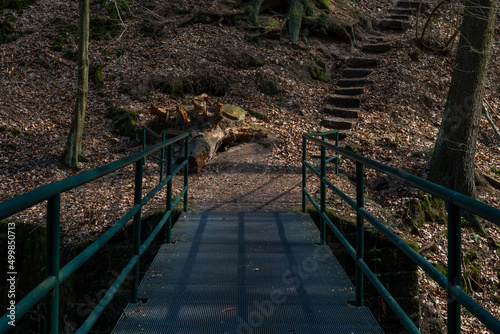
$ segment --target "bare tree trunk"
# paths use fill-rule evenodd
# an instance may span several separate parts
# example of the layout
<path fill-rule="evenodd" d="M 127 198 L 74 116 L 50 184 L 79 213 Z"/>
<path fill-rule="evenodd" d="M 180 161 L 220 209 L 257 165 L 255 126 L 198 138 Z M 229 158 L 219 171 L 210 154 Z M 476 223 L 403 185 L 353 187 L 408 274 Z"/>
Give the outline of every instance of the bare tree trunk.
<path fill-rule="evenodd" d="M 61 162 L 71 168 L 79 169 L 79 160 L 82 150 L 82 141 L 85 115 L 87 103 L 88 93 L 89 59 L 88 53 L 89 39 L 89 0 L 79 0 L 79 41 L 78 64 L 78 85 L 77 98 L 71 128 L 67 140 L 66 147 L 61 159 Z"/>
<path fill-rule="evenodd" d="M 460 41 L 457 52 L 456 61 L 443 118 L 432 159 L 431 168 L 428 179 L 471 197 L 476 197 L 474 170 L 475 151 L 484 94 L 487 71 L 491 54 L 491 50 L 498 0 L 467 0 L 465 10 Z"/>

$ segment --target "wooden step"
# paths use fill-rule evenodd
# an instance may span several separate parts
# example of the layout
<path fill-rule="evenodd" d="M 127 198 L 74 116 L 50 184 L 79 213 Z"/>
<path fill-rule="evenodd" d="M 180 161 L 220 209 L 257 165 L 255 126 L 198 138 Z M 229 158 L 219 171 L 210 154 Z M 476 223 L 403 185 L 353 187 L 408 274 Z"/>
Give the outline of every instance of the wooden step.
<path fill-rule="evenodd" d="M 392 30 L 403 31 L 409 28 L 409 23 L 404 21 L 398 20 L 382 20 L 380 23 L 380 28 L 384 30 Z"/>
<path fill-rule="evenodd" d="M 384 53 L 390 51 L 391 47 L 389 44 L 367 44 L 362 46 L 362 51 L 368 52 L 379 53 Z"/>
<path fill-rule="evenodd" d="M 332 118 L 323 119 L 320 124 L 322 126 L 331 129 L 347 130 L 351 129 L 353 125 L 353 119 L 349 119 L 339 118 L 334 117 Z"/>
<path fill-rule="evenodd" d="M 373 68 L 378 67 L 379 63 L 378 59 L 372 58 L 350 58 L 347 63 L 347 66 L 351 68 Z"/>
<path fill-rule="evenodd" d="M 366 85 L 364 84 L 368 84 L 372 83 L 372 81 L 366 78 L 359 78 L 355 79 L 341 79 L 337 81 L 337 86 L 342 87 L 358 87 Z"/>
<path fill-rule="evenodd" d="M 323 109 L 323 113 L 336 117 L 345 118 L 358 118 L 360 113 L 359 109 L 338 108 L 325 107 L 327 108 Z"/>
<path fill-rule="evenodd" d="M 359 108 L 361 104 L 361 97 L 359 96 L 354 97 L 340 96 L 332 96 L 328 97 L 328 103 L 331 104 L 336 107 L 343 108 Z"/>
<path fill-rule="evenodd" d="M 362 87 L 358 87 L 356 88 L 339 88 L 335 89 L 334 93 L 337 95 L 349 96 L 353 96 L 360 95 L 364 93 L 364 88 Z"/>
<path fill-rule="evenodd" d="M 366 77 L 372 73 L 372 70 L 368 69 L 352 69 L 348 68 L 343 70 L 342 75 L 343 78 L 362 78 Z"/>

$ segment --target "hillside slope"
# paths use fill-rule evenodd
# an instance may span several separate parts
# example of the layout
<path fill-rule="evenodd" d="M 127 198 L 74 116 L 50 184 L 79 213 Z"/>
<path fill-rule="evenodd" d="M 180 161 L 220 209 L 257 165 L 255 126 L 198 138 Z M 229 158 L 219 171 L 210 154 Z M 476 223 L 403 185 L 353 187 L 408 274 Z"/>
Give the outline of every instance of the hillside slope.
<path fill-rule="evenodd" d="M 26 9 L 6 9 L 0 12 L 2 41 L 10 41 L 0 47 L 0 202 L 35 188 L 114 161 L 139 150 L 134 138 L 117 135 L 108 116 L 110 108 L 124 110 L 140 125 L 149 124 L 153 118 L 148 109 L 151 104 L 173 110 L 176 104 L 187 104 L 197 94 L 208 93 L 212 103 L 217 99 L 256 112 L 246 118 L 253 123 L 267 128 L 278 137 L 277 143 L 264 159 L 274 174 L 287 173 L 299 178 L 302 132 L 321 131 L 320 122 L 327 97 L 334 89 L 348 58 L 368 56 L 360 49 L 367 36 L 362 23 L 369 19 L 374 25 L 387 15 L 390 6 L 384 1 L 331 2 L 330 9 L 341 21 L 355 26 L 358 39 L 354 45 L 326 36 L 309 35 L 293 44 L 285 33 L 256 36 L 239 7 L 233 1 L 117 1 L 92 1 L 93 28 L 90 49 L 93 78 L 90 89 L 83 147 L 84 162 L 80 171 L 68 171 L 58 164 L 69 129 L 76 93 L 76 28 L 78 17 L 76 1 L 37 0 Z M 383 32 L 392 49 L 383 55 L 369 55 L 378 58 L 380 65 L 370 78 L 374 83 L 366 87 L 359 119 L 342 144 L 354 146 L 361 154 L 421 177 L 426 177 L 451 77 L 454 54 L 441 52 L 434 48 L 448 37 L 460 16 L 444 6 L 430 26 L 425 49 L 416 47 L 414 28 L 401 33 Z M 77 192 L 64 195 L 62 213 L 63 231 L 67 240 L 80 240 L 98 235 L 132 204 L 131 170 L 105 180 L 94 182 Z M 479 254 L 475 262 L 486 278 L 478 283 L 474 296 L 500 317 L 497 269 L 499 234 L 497 228 L 488 227 L 489 239 L 478 236 L 470 229 L 464 229 L 464 245 Z M 376 204 L 374 210 L 382 211 L 404 231 L 408 205 L 419 196 L 414 190 L 398 186 L 380 188 L 380 175 L 367 170 L 368 195 Z M 500 140 L 484 117 L 475 159 L 478 171 L 500 179 Z M 493 120 L 500 126 L 500 62 L 499 47 L 500 25 L 497 21 L 496 35 L 486 94 Z M 434 243 L 435 252 L 427 255 L 436 263 L 446 259 L 445 226 L 427 222 L 412 236 L 422 247 Z M 208 197 L 218 184 L 219 171 L 209 170 L 193 177 L 191 197 L 194 206 L 203 207 L 201 188 Z M 443 316 L 445 296 L 421 274 L 424 310 Z M 479 199 L 500 209 L 499 190 L 482 181 Z M 21 221 L 44 224 L 44 207 L 40 205 L 15 217 Z M 272 31 L 284 18 L 275 12 L 266 12 L 261 17 Z M 320 66 L 328 71 L 327 80 L 315 80 L 311 74 L 311 68 Z M 272 183 L 278 192 L 299 182 L 295 179 Z M 464 333 L 478 333 L 475 322 L 464 320 Z M 268 82 L 273 82 L 277 90 L 272 94 L 261 87 Z M 221 195 L 230 196 L 231 189 L 220 189 Z M 152 173 L 145 181 L 145 186 L 154 181 Z M 272 179 L 263 169 L 262 180 Z M 280 207 L 291 210 L 296 203 L 287 201 L 289 207 Z M 416 18 L 411 16 L 410 23 L 415 28 Z M 343 168 L 349 172 L 352 167 L 344 163 Z M 156 169 L 156 164 L 149 163 L 147 168 Z M 160 199 L 151 206 L 162 204 Z"/>

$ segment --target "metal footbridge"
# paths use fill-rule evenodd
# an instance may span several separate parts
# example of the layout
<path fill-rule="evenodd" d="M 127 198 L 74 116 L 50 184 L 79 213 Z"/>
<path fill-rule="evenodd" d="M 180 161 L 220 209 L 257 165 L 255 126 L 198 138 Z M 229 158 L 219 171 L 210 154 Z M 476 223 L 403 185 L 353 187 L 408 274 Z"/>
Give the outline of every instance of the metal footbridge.
<path fill-rule="evenodd" d="M 140 284 L 138 295 L 140 303 L 131 304 L 126 308 L 113 333 L 290 333 L 383 333 L 368 308 L 353 306 L 355 296 L 354 287 L 328 247 L 320 244 L 320 236 L 317 228 L 308 215 L 288 212 L 207 212 L 185 214 L 175 225 L 172 234 L 172 244 L 164 244 Z"/>
<path fill-rule="evenodd" d="M 182 203 L 184 213 L 188 210 L 189 133 L 172 131 L 159 134 L 145 128 L 144 135 L 144 150 L 126 158 L 45 186 L 7 201 L 0 203 L 0 220 L 4 220 L 26 209 L 46 201 L 45 267 L 32 270 L 43 270 L 46 278 L 19 300 L 10 297 L 8 310 L 0 319 L 0 334 L 13 330 L 18 322 L 29 321 L 28 312 L 36 309 L 36 325 L 43 323 L 44 333 L 58 334 L 66 322 L 60 307 L 65 297 L 60 295 L 60 286 L 85 264 L 131 221 L 133 229 L 129 251 L 122 254 L 125 266 L 88 316 L 78 324 L 77 334 L 89 333 L 121 287 L 128 285 L 131 291 L 130 302 L 114 329 L 114 333 L 229 333 L 383 333 L 372 315 L 364 306 L 364 279 L 368 280 L 409 333 L 420 333 L 418 326 L 397 302 L 365 259 L 365 224 L 382 235 L 440 286 L 447 295 L 447 333 L 452 334 L 460 333 L 462 312 L 466 310 L 494 333 L 500 333 L 500 321 L 461 289 L 461 217 L 466 211 L 500 226 L 500 210 L 435 184 L 338 147 L 338 132 L 303 134 L 302 212 L 306 213 L 306 202 L 310 201 L 319 216 L 318 229 L 306 214 L 289 212 L 225 212 L 207 211 L 183 214 L 173 227 L 173 210 Z M 448 245 L 447 276 L 443 274 L 393 232 L 380 220 L 365 209 L 364 168 L 370 168 L 444 201 L 448 212 Z M 61 194 L 131 166 L 135 169 L 134 203 L 117 222 L 73 259 L 61 266 L 60 256 L 61 202 L 68 199 Z M 332 194 L 341 198 L 356 219 L 356 236 L 352 244 L 326 213 L 326 198 Z M 153 196 L 158 196 L 165 190 L 166 211 L 148 236 L 141 232 L 143 208 Z M 355 270 L 353 285 L 325 243 L 327 227 L 352 257 Z M 342 192 L 327 176 L 339 172 L 340 156 L 355 163 L 354 196 Z M 139 285 L 139 266 L 142 256 L 156 237 L 166 241 Z M 160 171 L 156 186 L 143 189 L 143 175 Z M 145 139 L 147 132 L 161 140 L 147 149 Z M 173 192 L 173 179 L 181 172 L 182 188 Z M 307 156 L 310 145 L 320 150 L 321 156 Z M 158 161 L 158 165 L 151 169 L 145 162 L 146 158 Z M 14 271 L 14 260 L 9 259 L 12 263 L 4 272 Z M 328 142 L 326 137 L 334 135 L 335 143 Z M 316 182 L 308 183 L 308 177 L 316 177 Z M 43 302 L 44 317 L 38 310 Z M 132 277 L 130 284 L 125 284 L 128 277 Z"/>

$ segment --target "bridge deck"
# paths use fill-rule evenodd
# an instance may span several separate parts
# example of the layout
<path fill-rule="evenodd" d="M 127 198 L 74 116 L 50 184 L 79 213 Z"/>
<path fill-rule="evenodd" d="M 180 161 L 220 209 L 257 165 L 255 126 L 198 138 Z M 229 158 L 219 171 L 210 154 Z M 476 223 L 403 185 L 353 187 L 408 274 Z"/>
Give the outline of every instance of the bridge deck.
<path fill-rule="evenodd" d="M 114 333 L 289 333 L 383 333 L 368 309 L 351 306 L 354 299 L 354 288 L 340 265 L 327 246 L 319 245 L 319 232 L 308 216 L 287 212 L 206 212 L 184 215 L 174 227 L 173 238 L 174 244 L 166 244 L 162 246 L 139 288 L 139 297 L 144 299 L 142 304 L 129 304 L 115 328 Z"/>

